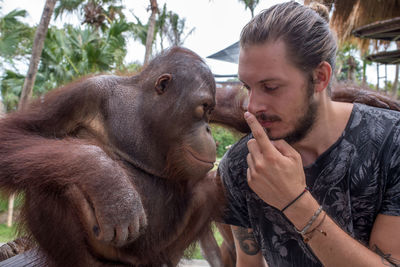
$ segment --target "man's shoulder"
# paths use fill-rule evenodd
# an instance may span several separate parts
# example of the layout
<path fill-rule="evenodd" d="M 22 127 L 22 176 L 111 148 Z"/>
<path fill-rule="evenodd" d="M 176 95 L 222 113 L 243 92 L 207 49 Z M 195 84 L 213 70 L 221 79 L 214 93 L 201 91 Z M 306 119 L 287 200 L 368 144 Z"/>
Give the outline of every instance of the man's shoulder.
<path fill-rule="evenodd" d="M 381 108 L 373 107 L 362 104 L 354 104 L 353 112 L 343 135 L 342 141 L 353 145 L 355 149 L 360 150 L 359 153 L 365 153 L 369 152 L 374 153 L 379 153 L 391 147 L 394 141 L 397 140 L 400 132 L 400 112 Z"/>
<path fill-rule="evenodd" d="M 400 112 L 397 111 L 369 106 L 362 104 L 354 104 L 354 107 L 349 125 L 348 126 L 348 130 L 353 130 L 365 132 L 368 128 L 370 132 L 384 131 L 388 133 L 400 127 Z"/>
<path fill-rule="evenodd" d="M 355 108 L 355 115 L 361 116 L 365 118 L 365 119 L 372 120 L 371 122 L 376 119 L 384 120 L 388 120 L 394 123 L 400 121 L 400 113 L 399 111 L 382 108 L 381 108 L 370 106 L 363 104 L 356 103 L 354 104 Z"/>

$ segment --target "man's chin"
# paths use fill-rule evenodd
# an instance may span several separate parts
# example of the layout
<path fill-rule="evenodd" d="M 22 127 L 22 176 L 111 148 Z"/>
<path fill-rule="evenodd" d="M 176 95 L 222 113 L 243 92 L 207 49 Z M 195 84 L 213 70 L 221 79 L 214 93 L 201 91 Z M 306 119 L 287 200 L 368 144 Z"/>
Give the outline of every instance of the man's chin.
<path fill-rule="evenodd" d="M 305 137 L 302 135 L 300 135 L 296 133 L 294 134 L 279 134 L 267 133 L 268 136 L 271 141 L 285 140 L 288 144 L 292 145 L 302 140 Z"/>
<path fill-rule="evenodd" d="M 264 130 L 266 133 L 268 137 L 271 141 L 275 141 L 279 140 L 284 139 L 288 136 L 284 134 L 282 134 L 274 133 L 271 129 L 267 128 L 264 128 Z"/>

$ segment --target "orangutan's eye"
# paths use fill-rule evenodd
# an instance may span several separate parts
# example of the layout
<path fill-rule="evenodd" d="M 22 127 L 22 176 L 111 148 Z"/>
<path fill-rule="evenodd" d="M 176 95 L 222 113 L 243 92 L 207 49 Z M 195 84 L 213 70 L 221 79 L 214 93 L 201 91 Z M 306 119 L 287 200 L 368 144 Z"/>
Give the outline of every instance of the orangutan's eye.
<path fill-rule="evenodd" d="M 200 105 L 196 107 L 195 110 L 195 117 L 201 119 L 203 118 L 205 110 L 203 105 Z"/>

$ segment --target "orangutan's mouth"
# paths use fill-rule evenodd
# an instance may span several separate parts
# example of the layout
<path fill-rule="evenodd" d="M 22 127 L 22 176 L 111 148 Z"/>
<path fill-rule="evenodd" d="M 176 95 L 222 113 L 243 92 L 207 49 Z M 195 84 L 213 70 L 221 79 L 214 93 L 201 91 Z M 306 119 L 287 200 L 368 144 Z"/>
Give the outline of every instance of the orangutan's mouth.
<path fill-rule="evenodd" d="M 190 156 L 196 160 L 205 164 L 213 166 L 215 161 L 215 159 L 210 161 L 209 159 L 204 159 L 195 154 L 194 152 L 189 149 L 186 149 L 186 150 Z"/>

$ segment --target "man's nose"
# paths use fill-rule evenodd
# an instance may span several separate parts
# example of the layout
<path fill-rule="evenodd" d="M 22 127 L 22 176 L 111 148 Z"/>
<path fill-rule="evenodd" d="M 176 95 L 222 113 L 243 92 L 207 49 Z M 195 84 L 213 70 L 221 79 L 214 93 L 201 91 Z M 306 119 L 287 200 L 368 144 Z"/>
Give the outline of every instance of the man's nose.
<path fill-rule="evenodd" d="M 265 111 L 265 99 L 256 91 L 258 90 L 252 90 L 249 92 L 248 105 L 248 111 L 253 114 L 257 114 L 257 112 L 261 111 Z"/>

